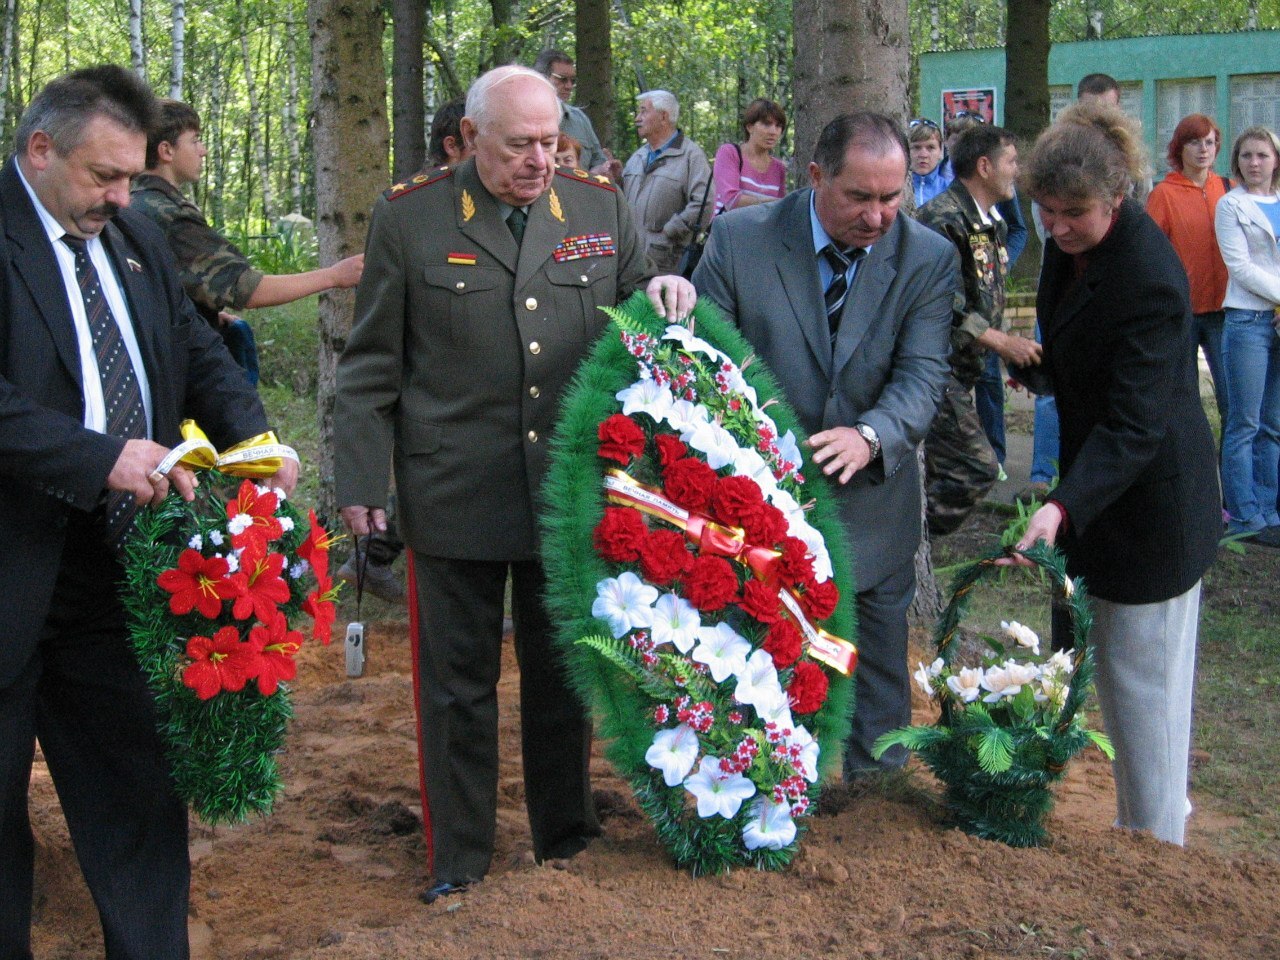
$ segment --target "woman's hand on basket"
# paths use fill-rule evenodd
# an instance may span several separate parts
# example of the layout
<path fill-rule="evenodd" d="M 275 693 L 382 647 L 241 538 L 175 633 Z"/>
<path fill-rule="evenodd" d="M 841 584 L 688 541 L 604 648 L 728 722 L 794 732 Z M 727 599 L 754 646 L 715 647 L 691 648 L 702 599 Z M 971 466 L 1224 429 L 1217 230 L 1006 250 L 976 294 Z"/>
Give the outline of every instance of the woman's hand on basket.
<path fill-rule="evenodd" d="M 1032 515 L 1022 536 L 1014 547 L 1014 554 L 996 561 L 997 565 L 1035 566 L 1032 562 L 1020 554 L 1041 540 L 1048 546 L 1054 545 L 1063 519 L 1063 512 L 1057 505 L 1049 503 L 1041 507 Z"/>

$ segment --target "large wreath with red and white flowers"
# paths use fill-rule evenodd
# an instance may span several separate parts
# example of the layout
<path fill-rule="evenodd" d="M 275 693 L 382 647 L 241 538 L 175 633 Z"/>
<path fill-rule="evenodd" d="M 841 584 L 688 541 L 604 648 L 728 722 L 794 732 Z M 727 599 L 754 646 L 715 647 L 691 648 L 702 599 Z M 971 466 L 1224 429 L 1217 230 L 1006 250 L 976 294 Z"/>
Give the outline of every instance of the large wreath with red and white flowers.
<path fill-rule="evenodd" d="M 740 336 L 703 304 L 686 327 L 659 320 L 643 293 L 609 313 L 614 322 L 578 373 L 562 408 L 545 495 L 544 548 L 551 603 L 575 685 L 592 706 L 614 766 L 625 776 L 677 862 L 698 874 L 744 865 L 779 869 L 792 859 L 823 773 L 839 769 L 852 705 L 853 643 L 852 580 L 834 506 L 822 477 L 805 478 L 797 424 L 775 384 Z"/>

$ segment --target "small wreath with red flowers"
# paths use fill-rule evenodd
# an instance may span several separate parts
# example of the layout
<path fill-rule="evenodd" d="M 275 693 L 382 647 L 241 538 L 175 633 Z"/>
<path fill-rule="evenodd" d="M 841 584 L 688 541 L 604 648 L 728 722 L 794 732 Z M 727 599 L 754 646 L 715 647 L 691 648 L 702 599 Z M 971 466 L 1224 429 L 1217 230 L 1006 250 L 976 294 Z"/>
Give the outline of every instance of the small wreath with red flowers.
<path fill-rule="evenodd" d="M 203 473 L 193 502 L 187 503 L 174 492 L 157 508 L 140 512 L 124 551 L 125 580 L 123 594 L 133 648 L 155 699 L 159 727 L 179 795 L 208 823 L 238 823 L 255 813 L 268 814 L 281 788 L 276 759 L 292 715 L 288 685 L 297 675 L 296 655 L 307 637 L 297 626 L 303 613 L 311 620 L 310 638 L 329 644 L 337 591 L 329 572 L 330 536 L 312 510 L 305 518 L 280 491 L 215 472 Z"/>
<path fill-rule="evenodd" d="M 853 627 L 851 570 L 834 504 L 822 477 L 804 477 L 798 424 L 771 377 L 737 332 L 701 303 L 688 326 L 666 324 L 639 293 L 610 314 L 612 323 L 569 389 L 552 443 L 543 530 L 550 604 L 575 687 L 593 708 L 613 766 L 627 779 L 675 861 L 695 874 L 720 873 L 738 865 L 777 870 L 791 861 L 824 774 L 840 768 L 852 707 Z"/>

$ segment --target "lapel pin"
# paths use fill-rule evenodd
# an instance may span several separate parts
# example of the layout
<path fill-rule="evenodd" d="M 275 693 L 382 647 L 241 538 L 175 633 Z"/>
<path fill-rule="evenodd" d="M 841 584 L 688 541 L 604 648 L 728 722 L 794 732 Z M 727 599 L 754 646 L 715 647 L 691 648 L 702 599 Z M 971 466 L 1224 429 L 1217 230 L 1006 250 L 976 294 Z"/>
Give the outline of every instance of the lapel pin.
<path fill-rule="evenodd" d="M 142 265 L 137 261 L 131 258 L 126 258 L 126 263 L 131 271 L 137 273 L 142 273 L 143 271 Z"/>

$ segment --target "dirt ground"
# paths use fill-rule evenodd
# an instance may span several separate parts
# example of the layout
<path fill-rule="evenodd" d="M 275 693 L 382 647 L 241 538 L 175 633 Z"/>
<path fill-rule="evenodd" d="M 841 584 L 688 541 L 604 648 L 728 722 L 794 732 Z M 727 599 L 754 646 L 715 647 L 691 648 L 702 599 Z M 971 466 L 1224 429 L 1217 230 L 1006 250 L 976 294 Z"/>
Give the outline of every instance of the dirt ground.
<path fill-rule="evenodd" d="M 972 838 L 943 824 L 936 785 L 922 768 L 895 783 L 859 791 L 829 789 L 794 866 L 780 875 L 747 871 L 696 880 L 674 869 L 622 783 L 598 757 L 594 769 L 605 836 L 562 869 L 533 864 L 519 768 L 516 669 L 509 651 L 501 688 L 503 746 L 497 852 L 489 879 L 465 895 L 424 906 L 416 897 L 426 882 L 405 623 L 389 620 L 370 625 L 370 667 L 363 679 L 345 679 L 341 644 L 305 649 L 295 693 L 296 715 L 282 763 L 287 787 L 272 816 L 230 830 L 193 823 L 191 939 L 195 960 L 214 958 L 540 958 L 833 957 L 932 960 L 955 957 L 1171 958 L 1229 960 L 1280 958 L 1280 861 L 1264 854 L 1224 857 L 1213 840 L 1233 823 L 1198 796 L 1186 850 L 1111 829 L 1114 801 L 1109 766 L 1096 751 L 1082 755 L 1059 790 L 1049 847 L 1021 851 Z M 81 880 L 47 772 L 36 769 L 31 802 L 38 845 L 35 948 L 38 960 L 102 956 L 95 913 Z"/>

